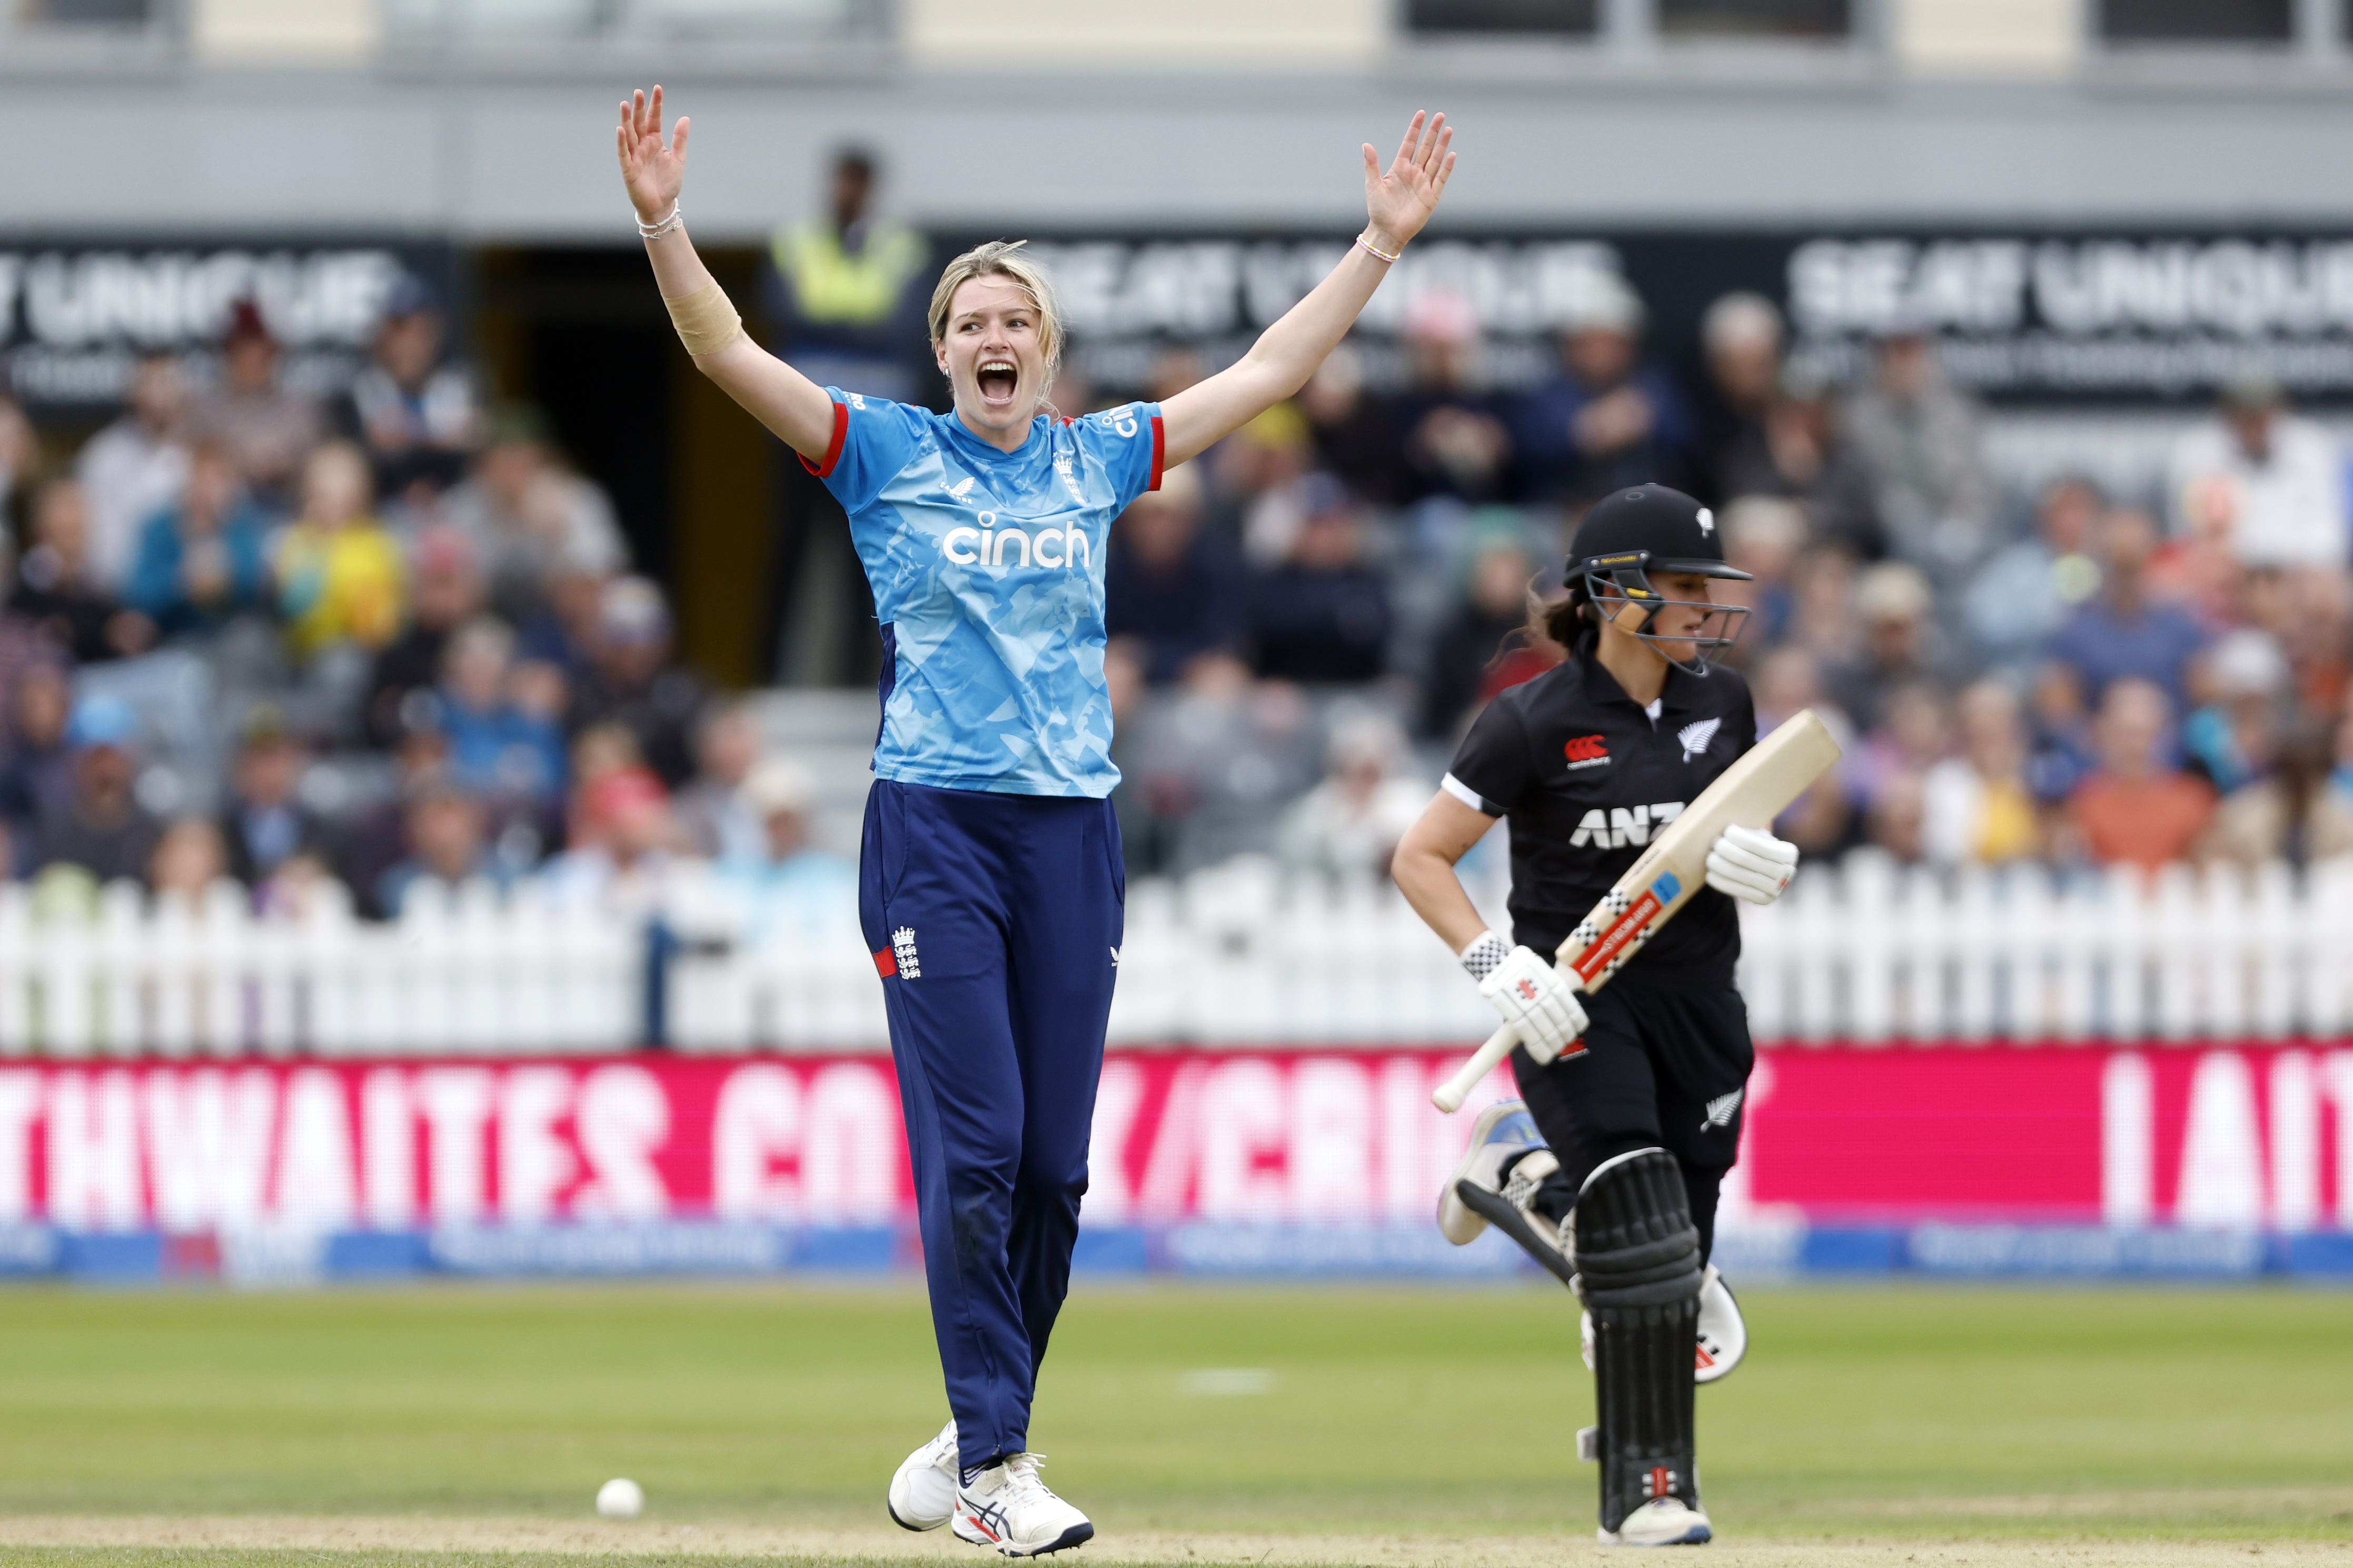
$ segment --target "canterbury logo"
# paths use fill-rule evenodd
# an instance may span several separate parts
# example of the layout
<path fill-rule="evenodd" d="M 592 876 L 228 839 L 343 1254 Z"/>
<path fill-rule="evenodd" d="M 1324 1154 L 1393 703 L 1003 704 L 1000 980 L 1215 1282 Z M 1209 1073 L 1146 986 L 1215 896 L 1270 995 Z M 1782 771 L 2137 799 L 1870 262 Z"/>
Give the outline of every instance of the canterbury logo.
<path fill-rule="evenodd" d="M 1122 955 L 1121 949 L 1115 945 L 1109 948 L 1110 960 L 1112 966 L 1115 968 L 1120 965 Z"/>
<path fill-rule="evenodd" d="M 969 476 L 945 488 L 950 498 L 962 501 L 972 492 L 976 484 L 976 477 Z"/>
<path fill-rule="evenodd" d="M 1609 761 L 1603 736 L 1595 734 L 1570 738 L 1565 743 L 1564 752 L 1567 766 L 1574 769 L 1603 764 Z"/>
<path fill-rule="evenodd" d="M 1745 1090 L 1740 1088 L 1705 1101 L 1705 1114 L 1701 1130 L 1728 1128 L 1741 1103 Z"/>
<path fill-rule="evenodd" d="M 1678 737 L 1683 748 L 1683 761 L 1687 763 L 1694 757 L 1704 753 L 1721 727 L 1722 718 L 1712 718 L 1685 726 L 1678 731 Z"/>

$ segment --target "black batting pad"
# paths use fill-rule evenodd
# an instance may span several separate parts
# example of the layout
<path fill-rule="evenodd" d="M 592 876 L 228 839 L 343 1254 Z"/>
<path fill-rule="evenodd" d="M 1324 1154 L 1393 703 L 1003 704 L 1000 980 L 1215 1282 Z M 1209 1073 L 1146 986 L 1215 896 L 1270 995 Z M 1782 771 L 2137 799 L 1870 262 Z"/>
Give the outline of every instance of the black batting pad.
<path fill-rule="evenodd" d="M 1601 1527 L 1615 1531 L 1632 1510 L 1657 1497 L 1672 1495 L 1696 1508 L 1698 1502 L 1694 1468 L 1694 1347 L 1703 1266 L 1679 1163 L 1664 1150 L 1651 1147 L 1604 1162 L 1584 1184 L 1576 1209 L 1574 1260 L 1583 1300 L 1594 1321 Z"/>

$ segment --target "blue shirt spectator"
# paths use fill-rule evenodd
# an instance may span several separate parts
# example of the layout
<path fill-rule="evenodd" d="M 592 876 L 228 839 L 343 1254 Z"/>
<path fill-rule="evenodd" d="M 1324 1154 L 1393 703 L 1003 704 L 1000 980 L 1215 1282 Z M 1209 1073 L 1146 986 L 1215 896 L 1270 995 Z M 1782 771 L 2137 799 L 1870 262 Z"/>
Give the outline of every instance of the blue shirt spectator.
<path fill-rule="evenodd" d="M 2158 542 L 2154 523 L 2144 513 L 2127 509 L 2112 512 L 2103 523 L 2098 541 L 2104 581 L 2099 594 L 2079 608 L 2054 634 L 2046 651 L 2049 658 L 2071 668 L 2078 678 L 2085 702 L 2096 709 L 2110 683 L 2135 677 L 2153 682 L 2168 696 L 2177 712 L 2187 710 L 2189 667 L 2207 642 L 2206 629 L 2191 612 L 2179 605 L 2151 598 L 2147 592 L 2147 567 Z"/>
<path fill-rule="evenodd" d="M 554 714 L 534 711 L 515 700 L 512 691 L 514 637 L 502 622 L 481 616 L 461 626 L 450 640 L 439 694 L 441 725 L 448 741 L 451 776 L 463 787 L 505 800 L 553 801 L 564 788 L 567 763 L 562 728 Z"/>
<path fill-rule="evenodd" d="M 1384 673 L 1393 618 L 1386 577 L 1363 558 L 1362 524 L 1354 498 L 1327 476 L 1314 476 L 1308 515 L 1284 563 L 1256 577 L 1250 589 L 1248 616 L 1256 672 L 1263 678 L 1313 684 L 1367 681 Z"/>
<path fill-rule="evenodd" d="M 1573 311 L 1560 339 L 1561 370 L 1522 398 L 1512 412 L 1512 436 L 1524 492 L 1533 499 L 1576 503 L 1642 482 L 1691 486 L 1698 446 L 1698 427 L 1680 390 L 1662 369 L 1639 359 L 1643 307 L 1630 287 L 1613 276 L 1596 277 Z"/>

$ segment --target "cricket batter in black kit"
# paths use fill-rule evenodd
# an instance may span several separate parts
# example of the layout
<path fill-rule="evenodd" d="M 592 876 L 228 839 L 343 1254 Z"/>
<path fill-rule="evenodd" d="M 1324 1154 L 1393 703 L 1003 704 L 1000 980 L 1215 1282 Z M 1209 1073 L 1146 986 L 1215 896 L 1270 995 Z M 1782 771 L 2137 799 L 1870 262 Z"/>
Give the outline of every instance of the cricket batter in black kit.
<path fill-rule="evenodd" d="M 1757 740 L 1755 709 L 1743 679 L 1710 661 L 1736 639 L 1746 608 L 1712 602 L 1710 580 L 1746 576 L 1726 565 L 1712 513 L 1679 491 L 1647 484 L 1604 498 L 1577 526 L 1567 568 L 1567 598 L 1540 610 L 1544 631 L 1570 650 L 1563 665 L 1497 696 L 1472 726 L 1438 795 L 1398 847 L 1392 874 L 1417 911 L 1448 944 L 1522 1041 L 1511 1058 L 1524 1100 L 1490 1107 L 1440 1204 L 1440 1228 L 1461 1244 L 1493 1222 L 1575 1287 L 1585 1306 L 1586 1358 L 1596 1373 L 1598 1424 L 1579 1447 L 1601 1465 L 1599 1539 L 1606 1544 L 1683 1544 L 1710 1540 L 1694 1460 L 1694 1383 L 1723 1374 L 1746 1349 L 1738 1311 L 1709 1262 L 1720 1182 L 1735 1160 L 1753 1047 L 1734 973 L 1740 936 L 1733 898 L 1770 903 L 1794 873 L 1796 847 L 1757 829 L 1729 827 L 1708 853 L 1706 886 L 1602 990 L 1589 994 L 1551 956 L 1651 840 Z M 1501 817 L 1510 824 L 1512 941 L 1488 931 L 1455 877 L 1455 864 Z"/>

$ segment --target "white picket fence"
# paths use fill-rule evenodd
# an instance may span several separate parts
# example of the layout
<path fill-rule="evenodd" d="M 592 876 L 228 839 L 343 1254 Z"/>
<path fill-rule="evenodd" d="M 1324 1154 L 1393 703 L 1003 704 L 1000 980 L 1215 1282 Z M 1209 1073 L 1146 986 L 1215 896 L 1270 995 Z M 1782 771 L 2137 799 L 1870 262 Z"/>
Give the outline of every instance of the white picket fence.
<path fill-rule="evenodd" d="M 583 1053 L 624 1050 L 644 1042 L 649 994 L 658 989 L 669 1044 L 687 1051 L 883 1049 L 887 1044 L 881 988 L 850 907 L 799 911 L 754 941 L 718 882 L 675 888 L 660 923 L 676 940 L 652 942 L 646 917 L 554 906 L 530 883 L 503 893 L 475 885 L 413 900 L 398 923 L 368 926 L 331 898 L 301 920 L 253 916 L 227 885 L 195 908 L 110 888 L 94 919 L 38 917 L 21 887 L 0 887 L 0 1057 Z M 2353 1037 L 2353 861 L 2320 866 L 2300 879 L 2284 868 L 2056 879 L 2038 870 L 1936 877 L 1862 853 L 1838 868 L 1808 868 L 1778 907 L 1746 913 L 1741 981 L 1757 1037 L 1804 1042 L 2114 1038 L 2148 1041 Z M 1469 1043 L 1493 1020 L 1451 959 L 1388 886 L 1286 879 L 1266 863 L 1244 860 L 1177 882 L 1139 882 L 1131 890 L 1111 1033 L 1115 1044 L 1335 1046 Z M 667 953 L 657 989 L 647 972 L 655 952 Z"/>

